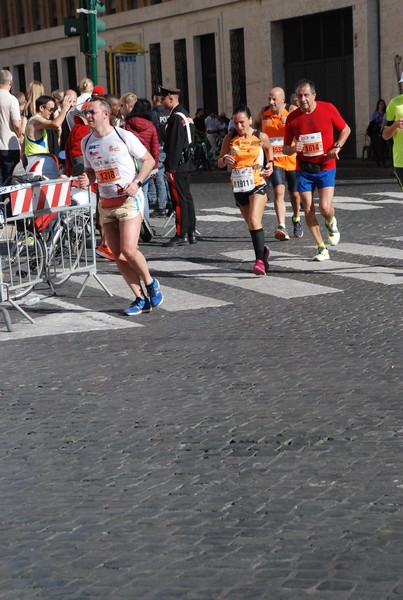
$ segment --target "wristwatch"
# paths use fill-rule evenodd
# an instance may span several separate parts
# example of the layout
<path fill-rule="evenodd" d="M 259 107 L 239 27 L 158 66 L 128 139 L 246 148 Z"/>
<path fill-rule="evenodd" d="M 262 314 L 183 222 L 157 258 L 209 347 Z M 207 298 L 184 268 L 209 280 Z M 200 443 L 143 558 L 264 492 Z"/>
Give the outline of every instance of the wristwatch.
<path fill-rule="evenodd" d="M 333 147 L 336 148 L 342 148 L 341 144 L 339 142 L 335 142 Z"/>
<path fill-rule="evenodd" d="M 134 183 L 136 183 L 137 184 L 139 188 L 141 188 L 143 184 L 140 180 L 136 179 L 135 178 Z"/>

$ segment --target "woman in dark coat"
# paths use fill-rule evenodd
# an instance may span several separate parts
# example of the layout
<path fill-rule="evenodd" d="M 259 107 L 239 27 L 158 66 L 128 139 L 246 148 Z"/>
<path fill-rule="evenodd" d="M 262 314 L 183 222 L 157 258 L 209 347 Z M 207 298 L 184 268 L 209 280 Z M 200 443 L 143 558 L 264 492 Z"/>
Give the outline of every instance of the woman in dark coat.
<path fill-rule="evenodd" d="M 127 116 L 125 121 L 124 128 L 136 135 L 153 157 L 155 161 L 156 169 L 158 168 L 158 162 L 160 149 L 158 136 L 156 128 L 152 120 L 152 112 L 150 103 L 147 99 L 139 98 L 135 104 L 132 110 Z M 148 188 L 149 178 L 143 184 L 142 188 L 144 193 L 145 200 L 144 215 L 147 220 L 149 219 Z M 154 175 L 152 170 L 151 175 Z"/>

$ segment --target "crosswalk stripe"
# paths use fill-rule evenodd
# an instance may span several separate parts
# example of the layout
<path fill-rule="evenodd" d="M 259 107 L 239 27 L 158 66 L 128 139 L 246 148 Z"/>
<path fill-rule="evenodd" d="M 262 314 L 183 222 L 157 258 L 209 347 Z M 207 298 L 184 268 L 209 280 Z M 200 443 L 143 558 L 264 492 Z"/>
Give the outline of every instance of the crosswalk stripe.
<path fill-rule="evenodd" d="M 227 215 L 218 214 L 210 215 L 200 215 L 200 213 L 197 217 L 197 221 L 206 222 L 218 222 L 216 223 L 228 222 L 243 221 L 243 219 L 244 218 Z"/>
<path fill-rule="evenodd" d="M 162 309 L 169 312 L 176 312 L 185 310 L 211 308 L 225 306 L 232 303 L 224 301 L 167 286 L 161 281 L 161 287 L 164 297 L 164 302 L 158 309 Z M 118 272 L 114 273 L 98 272 L 103 283 L 116 295 L 131 301 L 133 300 L 133 294 L 122 277 Z M 171 265 L 171 261 L 147 261 L 151 271 L 167 271 L 177 274 L 180 269 L 164 268 L 167 262 Z M 99 286 L 95 280 L 89 280 L 88 286 L 99 288 Z M 83 281 L 77 277 L 70 278 L 79 282 Z M 183 264 L 178 260 L 179 265 Z"/>
<path fill-rule="evenodd" d="M 358 255 L 390 259 L 403 260 L 403 249 L 391 248 L 383 246 L 369 245 L 353 243 L 343 243 L 331 248 L 331 251 L 333 251 Z"/>
<path fill-rule="evenodd" d="M 3 331 L 0 332 L 0 341 L 24 339 L 32 337 L 40 337 L 54 335 L 74 333 L 85 333 L 92 331 L 111 329 L 125 329 L 144 326 L 139 323 L 131 320 L 118 318 L 101 312 L 95 312 L 80 306 L 52 297 L 40 296 L 41 300 L 41 304 L 51 305 L 61 309 L 53 314 L 41 315 L 30 312 L 30 315 L 35 319 L 33 324 L 24 319 L 13 324 L 13 332 Z"/>
<path fill-rule="evenodd" d="M 230 215 L 239 215 L 240 213 L 239 209 L 235 206 L 225 206 L 221 207 L 209 208 L 204 208 L 200 210 L 200 212 L 213 213 L 220 213 Z"/>
<path fill-rule="evenodd" d="M 394 198 L 398 199 L 403 200 L 403 192 L 396 192 L 384 191 L 382 192 L 367 192 L 362 195 L 367 196 L 381 196 L 390 198 Z"/>
<path fill-rule="evenodd" d="M 399 285 L 403 284 L 403 270 L 398 268 L 364 265 L 359 263 L 341 262 L 332 260 L 321 262 L 314 262 L 310 259 L 300 257 L 275 250 L 271 250 L 270 260 L 273 271 L 278 267 L 297 271 L 310 272 L 322 272 L 343 277 L 352 278 L 385 285 Z M 226 257 L 244 261 L 249 261 L 253 260 L 254 255 L 253 251 L 247 250 L 227 253 L 223 253 Z M 337 249 L 342 250 L 342 246 L 330 247 L 330 253 Z M 368 248 L 373 248 L 368 246 L 366 254 L 368 256 Z"/>
<path fill-rule="evenodd" d="M 187 261 L 154 261 L 149 264 L 159 271 L 164 271 L 173 272 L 184 277 L 194 277 L 199 278 L 222 285 L 230 286 L 239 288 L 281 298 L 298 298 L 306 296 L 340 292 L 338 289 L 300 281 L 283 277 L 279 277 L 275 279 L 270 277 L 258 277 L 249 272 L 241 272 L 230 270 L 224 270 L 213 266 Z M 234 254 L 234 258 L 238 258 L 240 254 L 247 252 L 250 258 L 251 251 L 240 251 L 233 253 L 222 253 L 226 256 Z"/>
<path fill-rule="evenodd" d="M 359 202 L 351 201 L 354 199 L 348 198 L 335 197 L 333 201 L 336 210 L 357 211 L 378 210 L 384 208 L 378 204 L 371 203 L 358 198 Z"/>

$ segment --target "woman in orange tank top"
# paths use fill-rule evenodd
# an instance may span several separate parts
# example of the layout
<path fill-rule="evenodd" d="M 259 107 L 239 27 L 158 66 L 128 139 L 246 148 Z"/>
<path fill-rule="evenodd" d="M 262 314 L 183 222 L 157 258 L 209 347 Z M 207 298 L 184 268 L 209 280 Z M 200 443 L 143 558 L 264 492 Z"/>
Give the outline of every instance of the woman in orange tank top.
<path fill-rule="evenodd" d="M 268 260 L 269 254 L 269 247 L 265 243 L 264 231 L 262 225 L 262 219 L 265 206 L 267 202 L 267 194 L 266 179 L 273 173 L 273 150 L 267 135 L 259 130 L 253 130 L 251 112 L 247 106 L 239 106 L 234 109 L 233 118 L 235 129 L 231 130 L 224 139 L 218 163 L 220 169 L 228 166 L 232 169 L 231 178 L 236 205 L 238 206 L 250 232 L 255 253 L 255 263 L 251 272 L 257 275 L 264 275 L 268 272 L 269 266 Z"/>

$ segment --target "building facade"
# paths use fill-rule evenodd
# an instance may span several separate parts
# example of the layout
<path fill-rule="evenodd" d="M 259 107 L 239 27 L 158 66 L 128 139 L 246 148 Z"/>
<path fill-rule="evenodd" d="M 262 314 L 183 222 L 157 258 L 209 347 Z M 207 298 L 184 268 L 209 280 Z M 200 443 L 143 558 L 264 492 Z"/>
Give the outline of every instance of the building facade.
<path fill-rule="evenodd" d="M 214 109 L 230 114 L 235 103 L 246 102 L 254 114 L 267 100 L 268 90 L 274 85 L 284 86 L 288 97 L 299 79 L 306 77 L 316 82 L 317 97 L 334 103 L 352 128 L 351 138 L 345 150 L 351 156 L 361 154 L 369 117 L 381 96 L 387 101 L 400 92 L 398 80 L 403 69 L 402 13 L 400 0 L 339 0 L 336 10 L 334 0 L 321 0 L 310 4 L 303 0 L 276 2 L 267 0 L 104 0 L 106 11 L 102 17 L 108 28 L 102 33 L 108 47 L 98 54 L 98 82 L 112 92 L 120 94 L 130 90 L 149 98 L 159 83 L 179 87 L 183 92 L 183 101 L 193 115 L 199 105 L 207 111 Z M 86 73 L 86 59 L 80 52 L 80 37 L 65 37 L 63 24 L 65 17 L 75 17 L 80 0 L 17 0 L 5 3 L 0 24 L 0 65 L 13 71 L 14 91 L 25 90 L 27 83 L 34 79 L 41 80 L 47 90 L 73 88 Z"/>

